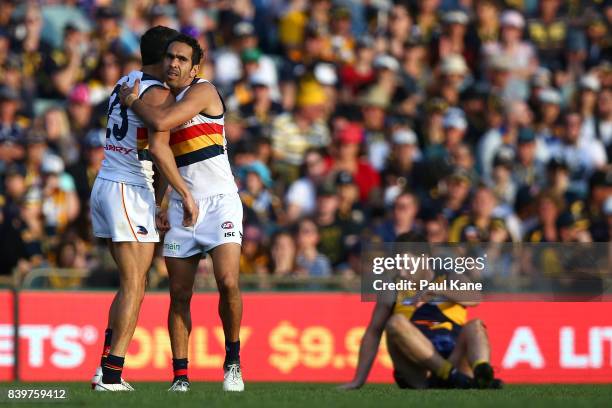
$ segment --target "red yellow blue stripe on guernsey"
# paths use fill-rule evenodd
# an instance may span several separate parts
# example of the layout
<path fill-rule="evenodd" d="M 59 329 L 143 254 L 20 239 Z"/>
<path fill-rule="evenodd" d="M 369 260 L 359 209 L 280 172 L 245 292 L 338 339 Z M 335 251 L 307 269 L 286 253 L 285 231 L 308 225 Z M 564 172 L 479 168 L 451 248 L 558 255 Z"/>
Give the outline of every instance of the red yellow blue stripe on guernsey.
<path fill-rule="evenodd" d="M 137 148 L 138 160 L 143 161 L 145 160 L 152 161 L 152 157 L 148 148 L 148 129 L 139 127 L 137 130 Z"/>
<path fill-rule="evenodd" d="M 224 125 L 217 123 L 198 121 L 198 116 L 191 121 L 200 123 L 189 124 L 178 129 L 172 132 L 170 136 L 170 147 L 174 155 L 176 161 L 177 167 L 182 167 L 224 154 Z"/>

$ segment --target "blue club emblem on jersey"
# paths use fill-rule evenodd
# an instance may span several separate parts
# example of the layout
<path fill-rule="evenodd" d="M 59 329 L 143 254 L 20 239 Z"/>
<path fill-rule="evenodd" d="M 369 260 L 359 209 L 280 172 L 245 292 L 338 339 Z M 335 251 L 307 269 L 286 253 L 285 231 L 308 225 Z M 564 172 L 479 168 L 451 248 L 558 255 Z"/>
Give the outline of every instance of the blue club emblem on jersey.
<path fill-rule="evenodd" d="M 142 235 L 146 235 L 148 234 L 148 230 L 143 226 L 137 226 L 137 234 Z"/>

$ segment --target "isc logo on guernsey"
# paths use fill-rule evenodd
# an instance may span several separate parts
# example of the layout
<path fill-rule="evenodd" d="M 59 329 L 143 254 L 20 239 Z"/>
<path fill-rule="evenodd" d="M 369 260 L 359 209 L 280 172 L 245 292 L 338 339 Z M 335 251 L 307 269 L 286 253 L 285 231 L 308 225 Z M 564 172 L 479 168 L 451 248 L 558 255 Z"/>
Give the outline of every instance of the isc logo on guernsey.
<path fill-rule="evenodd" d="M 22 351 L 27 359 L 27 365 L 33 368 L 45 366 L 47 355 L 51 365 L 61 369 L 67 369 L 80 366 L 84 362 L 86 355 L 85 347 L 96 343 L 98 339 L 98 330 L 93 326 L 78 326 L 70 324 L 64 324 L 56 326 L 41 324 L 24 324 L 19 327 L 19 338 L 25 340 L 26 348 Z M 14 362 L 13 351 L 13 326 L 8 324 L 0 324 L 0 367 L 12 367 Z"/>

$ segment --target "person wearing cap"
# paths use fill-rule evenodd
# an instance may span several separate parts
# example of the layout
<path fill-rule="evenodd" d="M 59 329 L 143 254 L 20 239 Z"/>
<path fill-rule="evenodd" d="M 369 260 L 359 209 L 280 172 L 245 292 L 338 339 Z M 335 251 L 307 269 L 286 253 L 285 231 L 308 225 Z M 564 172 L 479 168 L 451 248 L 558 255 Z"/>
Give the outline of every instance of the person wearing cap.
<path fill-rule="evenodd" d="M 443 76 L 445 80 L 458 89 L 462 84 L 465 78 L 465 76 L 469 74 L 469 70 L 464 57 L 460 54 L 449 54 L 441 60 L 440 67 L 440 72 Z"/>
<path fill-rule="evenodd" d="M 425 156 L 430 160 L 442 159 L 448 157 L 451 151 L 463 141 L 468 125 L 464 112 L 459 108 L 452 107 L 446 110 L 442 122 L 444 134 L 444 139 L 442 143 L 428 146 L 425 151 Z"/>
<path fill-rule="evenodd" d="M 392 133 L 391 138 L 392 145 L 390 154 L 387 159 L 382 176 L 387 191 L 391 188 L 396 189 L 401 189 L 408 188 L 415 189 L 421 187 L 420 177 L 424 170 L 420 165 L 420 159 L 421 157 L 418 145 L 418 139 L 416 134 L 411 128 L 398 128 Z M 385 192 L 385 197 L 389 193 Z"/>
<path fill-rule="evenodd" d="M 559 148 L 561 142 L 560 138 L 561 126 L 561 110 L 562 98 L 560 93 L 555 88 L 547 88 L 540 91 L 538 95 L 539 106 L 538 107 L 538 120 L 535 126 L 536 134 L 536 139 L 544 141 L 539 147 L 538 156 L 548 160 L 551 153 Z M 545 147 L 546 151 L 543 150 Z"/>
<path fill-rule="evenodd" d="M 596 132 L 595 125 L 597 121 L 596 115 L 597 113 L 597 103 L 598 95 L 601 90 L 601 83 L 598 77 L 593 74 L 587 74 L 580 77 L 577 90 L 576 90 L 574 102 L 579 108 L 581 115 L 583 118 L 583 127 L 582 131 L 586 139 L 592 139 L 596 138 Z"/>
<path fill-rule="evenodd" d="M 355 243 L 359 232 L 357 228 L 352 222 L 340 219 L 338 214 L 339 204 L 338 190 L 332 178 L 325 181 L 317 187 L 317 201 L 315 213 L 313 217 L 319 229 L 319 251 L 326 256 L 334 268 L 343 268 L 347 261 L 351 244 Z"/>
<path fill-rule="evenodd" d="M 273 194 L 270 190 L 272 186 L 272 179 L 270 171 L 263 162 L 255 161 L 237 170 L 242 184 L 239 195 L 246 212 L 246 222 L 267 226 L 269 230 L 273 230 L 275 223 L 281 221 L 283 217 L 281 200 Z"/>
<path fill-rule="evenodd" d="M 515 163 L 515 157 L 514 152 L 512 149 L 504 147 L 497 152 L 493 160 L 493 168 L 490 186 L 497 198 L 499 204 L 506 204 L 508 207 L 513 208 L 517 190 L 517 186 L 512 177 Z"/>
<path fill-rule="evenodd" d="M 338 78 L 335 66 L 333 64 L 325 62 L 316 63 L 313 69 L 313 77 L 319 82 L 323 88 L 327 99 L 326 110 L 330 115 L 335 111 L 338 101 Z"/>
<path fill-rule="evenodd" d="M 441 97 L 445 99 L 448 104 L 452 106 L 457 106 L 460 102 L 460 94 L 471 82 L 470 72 L 463 56 L 459 54 L 448 54 L 441 60 L 439 72 L 441 77 L 436 86 L 438 88 L 437 92 Z"/>
<path fill-rule="evenodd" d="M 80 83 L 73 88 L 68 96 L 68 100 L 67 111 L 71 125 L 71 129 L 76 138 L 80 140 L 84 137 L 89 129 L 92 125 L 93 115 L 93 107 L 90 103 L 90 92 L 88 87 L 85 83 Z"/>
<path fill-rule="evenodd" d="M 281 114 L 273 121 L 271 137 L 276 170 L 286 182 L 291 182 L 297 179 L 299 174 L 299 167 L 303 162 L 303 154 L 309 147 L 319 148 L 327 146 L 330 140 L 329 130 L 325 121 L 325 111 L 326 95 L 321 85 L 315 79 L 307 79 L 301 83 L 298 89 L 295 112 Z"/>
<path fill-rule="evenodd" d="M 336 57 L 336 62 L 343 63 L 353 60 L 353 53 L 355 45 L 355 40 L 351 31 L 351 12 L 347 7 L 339 6 L 341 7 L 336 7 L 332 10 L 331 31 L 330 41 L 332 49 Z"/>
<path fill-rule="evenodd" d="M 514 181 L 518 186 L 527 185 L 532 185 L 539 186 L 544 185 L 546 180 L 545 163 L 540 160 L 536 155 L 536 144 L 535 133 L 531 128 L 525 127 L 521 127 L 518 132 L 516 154 L 517 154 L 515 166 L 512 175 Z"/>
<path fill-rule="evenodd" d="M 329 171 L 345 171 L 352 175 L 359 189 L 359 195 L 361 202 L 365 203 L 372 198 L 371 195 L 380 185 L 380 176 L 368 161 L 360 158 L 360 150 L 364 140 L 364 129 L 359 123 L 349 123 L 338 127 L 335 133 L 335 139 L 336 143 L 334 156 L 328 158 L 327 163 Z"/>
<path fill-rule="evenodd" d="M 500 17 L 501 32 L 499 41 L 495 43 L 490 43 L 484 46 L 483 52 L 486 60 L 493 67 L 496 63 L 498 70 L 506 68 L 509 72 L 510 86 L 520 88 L 513 91 L 517 98 L 525 100 L 529 94 L 529 81 L 536 70 L 538 66 L 537 56 L 531 44 L 522 40 L 525 26 L 525 22 L 524 18 L 520 12 L 513 10 L 505 10 Z"/>
<path fill-rule="evenodd" d="M 240 106 L 252 101 L 253 97 L 252 90 L 250 86 L 250 78 L 257 73 L 260 69 L 259 63 L 262 55 L 261 51 L 257 48 L 250 48 L 242 51 L 240 55 L 242 66 L 240 78 L 232 84 L 232 94 L 227 103 L 230 109 L 236 109 Z"/>
<path fill-rule="evenodd" d="M 471 49 L 466 47 L 466 35 L 468 26 L 470 19 L 467 13 L 461 9 L 453 9 L 445 12 L 442 16 L 442 33 L 439 38 L 435 50 L 441 59 L 451 55 L 461 55 L 472 61 L 476 58 L 477 49 Z"/>
<path fill-rule="evenodd" d="M 281 104 L 272 99 L 271 90 L 274 85 L 273 78 L 267 76 L 261 71 L 257 71 L 249 77 L 249 85 L 252 91 L 252 100 L 245 104 L 239 105 L 239 113 L 245 122 L 246 128 L 250 134 L 256 137 L 269 137 L 271 133 L 271 127 L 272 123 L 277 116 L 283 113 L 283 109 Z"/>
<path fill-rule="evenodd" d="M 358 91 L 366 84 L 371 83 L 375 77 L 375 72 L 373 68 L 373 62 L 375 57 L 374 40 L 371 36 L 366 35 L 359 38 L 356 44 L 355 57 L 353 61 L 345 64 L 340 68 L 339 76 L 342 84 L 343 100 L 348 100 L 356 95 Z"/>
<path fill-rule="evenodd" d="M 374 86 L 383 89 L 386 93 L 391 94 L 395 89 L 397 85 L 397 81 L 398 73 L 400 69 L 400 65 L 396 58 L 387 54 L 381 54 L 376 57 L 373 62 L 373 66 L 376 71 L 376 77 Z"/>

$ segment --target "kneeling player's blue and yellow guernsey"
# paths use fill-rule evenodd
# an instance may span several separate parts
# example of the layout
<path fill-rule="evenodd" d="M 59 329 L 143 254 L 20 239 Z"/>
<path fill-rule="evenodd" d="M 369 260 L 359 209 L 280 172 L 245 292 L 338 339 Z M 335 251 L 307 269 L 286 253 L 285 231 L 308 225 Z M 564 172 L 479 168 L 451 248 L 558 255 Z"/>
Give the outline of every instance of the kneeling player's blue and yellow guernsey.
<path fill-rule="evenodd" d="M 409 320 L 431 341 L 438 352 L 445 358 L 449 356 L 455 346 L 456 339 L 467 320 L 467 311 L 465 307 L 460 304 L 452 302 L 429 302 L 417 308 L 413 302 L 417 291 L 402 291 L 397 294 L 395 305 L 394 304 L 393 313 L 402 314 Z"/>

